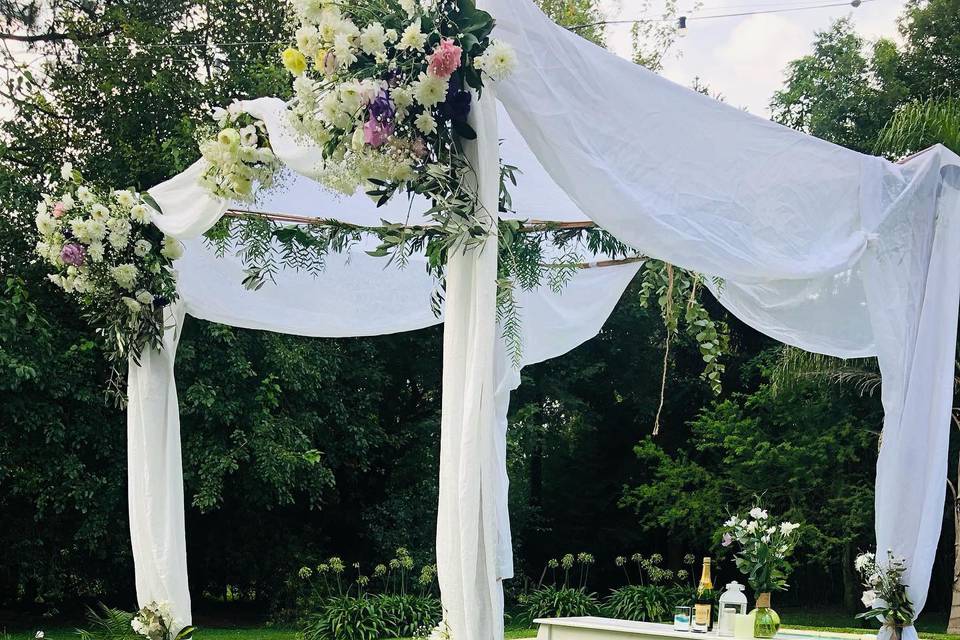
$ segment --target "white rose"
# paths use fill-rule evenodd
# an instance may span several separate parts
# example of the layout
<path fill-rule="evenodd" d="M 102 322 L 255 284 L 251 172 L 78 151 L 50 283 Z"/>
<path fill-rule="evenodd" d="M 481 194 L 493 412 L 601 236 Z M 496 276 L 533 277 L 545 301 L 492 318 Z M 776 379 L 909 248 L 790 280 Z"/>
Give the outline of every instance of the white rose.
<path fill-rule="evenodd" d="M 249 125 L 239 130 L 241 146 L 252 147 L 256 146 L 258 139 L 256 131 L 256 127 L 252 125 Z"/>
<path fill-rule="evenodd" d="M 183 246 L 177 239 L 170 236 L 164 236 L 161 252 L 163 256 L 171 260 L 176 260 L 183 256 Z"/>
<path fill-rule="evenodd" d="M 65 162 L 62 166 L 60 171 L 62 179 L 67 180 L 73 180 L 73 166 L 71 162 Z"/>
<path fill-rule="evenodd" d="M 877 596 L 875 590 L 868 590 L 863 592 L 861 600 L 866 608 L 872 608 L 877 599 Z"/>

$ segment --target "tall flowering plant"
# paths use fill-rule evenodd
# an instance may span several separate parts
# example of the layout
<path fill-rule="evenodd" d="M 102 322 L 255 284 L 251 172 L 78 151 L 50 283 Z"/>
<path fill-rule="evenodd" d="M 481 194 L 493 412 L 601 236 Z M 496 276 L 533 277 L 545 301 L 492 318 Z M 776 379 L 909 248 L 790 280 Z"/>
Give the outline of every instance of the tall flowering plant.
<path fill-rule="evenodd" d="M 80 173 L 67 162 L 61 169 L 60 179 L 38 204 L 35 221 L 39 236 L 35 251 L 50 268 L 49 280 L 78 302 L 82 314 L 105 340 L 107 357 L 113 366 L 110 389 L 120 397 L 121 373 L 129 355 L 137 361 L 144 347 L 161 347 L 164 328 L 163 312 L 165 307 L 178 299 L 172 262 L 183 254 L 179 241 L 163 235 L 150 221 L 151 208 L 141 194 L 131 190 L 106 191 L 85 183 Z"/>
<path fill-rule="evenodd" d="M 729 547 L 736 543 L 740 548 L 735 557 L 736 566 L 747 578 L 750 585 L 757 594 L 767 594 L 771 592 L 784 590 L 788 587 L 787 578 L 792 569 L 788 559 L 794 550 L 798 537 L 798 531 L 801 525 L 787 521 L 779 522 L 769 516 L 767 511 L 759 507 L 754 507 L 747 515 L 733 515 L 723 526 L 721 544 L 725 547 Z"/>
<path fill-rule="evenodd" d="M 468 179 L 472 169 L 464 156 L 462 141 L 477 137 L 466 121 L 474 100 L 470 90 L 481 91 L 487 79 L 502 79 L 514 70 L 517 58 L 509 45 L 489 38 L 495 22 L 489 14 L 476 8 L 472 0 L 293 0 L 300 26 L 296 31 L 296 46 L 283 51 L 282 62 L 294 77 L 294 95 L 290 115 L 294 128 L 322 148 L 324 161 L 316 170 L 316 180 L 333 191 L 351 194 L 362 188 L 382 205 L 397 192 L 427 196 L 435 205 L 429 212 L 452 237 L 486 237 L 497 212 L 479 217 L 477 196 Z"/>
<path fill-rule="evenodd" d="M 903 580 L 907 568 L 905 559 L 896 557 L 891 550 L 887 550 L 886 563 L 878 563 L 874 553 L 865 553 L 858 556 L 855 561 L 855 568 L 861 575 L 865 589 L 862 596 L 862 602 L 869 610 L 858 615 L 858 619 L 877 619 L 892 630 L 894 637 L 898 640 L 901 636 L 903 627 L 912 625 L 914 617 L 914 609 Z"/>

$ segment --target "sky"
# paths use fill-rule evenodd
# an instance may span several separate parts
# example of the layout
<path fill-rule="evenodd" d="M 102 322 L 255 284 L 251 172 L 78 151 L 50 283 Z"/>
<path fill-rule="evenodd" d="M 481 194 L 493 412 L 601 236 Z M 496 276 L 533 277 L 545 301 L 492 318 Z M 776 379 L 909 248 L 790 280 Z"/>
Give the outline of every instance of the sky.
<path fill-rule="evenodd" d="M 782 87 L 788 62 L 810 52 L 815 31 L 827 29 L 836 18 L 851 16 L 858 31 L 870 42 L 882 36 L 899 40 L 895 21 L 907 0 L 866 0 L 857 8 L 847 5 L 827 8 L 705 20 L 697 20 L 696 16 L 832 3 L 831 0 L 703 0 L 698 12 L 689 11 L 696 0 L 678 0 L 681 13 L 689 16 L 687 35 L 679 40 L 671 56 L 665 62 L 663 73 L 667 78 L 689 87 L 696 76 L 715 93 L 720 93 L 729 104 L 746 109 L 759 116 L 769 117 L 769 101 L 775 91 Z M 603 0 L 604 11 L 610 20 L 626 20 L 642 18 L 642 0 Z M 608 45 L 620 55 L 630 56 L 630 25 L 608 25 L 607 34 Z M 647 17 L 660 17 L 664 0 L 652 0 Z M 23 52 L 22 61 L 37 63 L 37 56 Z M 0 104 L 0 118 L 9 117 L 10 111 Z"/>
<path fill-rule="evenodd" d="M 687 35 L 678 41 L 680 56 L 665 60 L 663 75 L 688 87 L 696 76 L 710 88 L 711 94 L 719 92 L 729 104 L 746 109 L 759 116 L 769 117 L 769 101 L 775 91 L 783 86 L 787 63 L 811 52 L 815 32 L 828 29 L 834 20 L 851 15 L 857 31 L 870 42 L 884 36 L 900 42 L 896 22 L 906 0 L 868 0 L 856 8 L 847 6 L 696 21 L 697 12 L 689 12 L 693 0 L 678 0 L 681 13 L 689 16 Z M 743 12 L 778 7 L 830 4 L 832 0 L 703 0 L 700 15 Z M 605 8 L 610 19 L 634 19 L 642 17 L 637 8 L 641 3 L 636 0 L 609 0 Z M 620 55 L 630 55 L 630 25 L 609 25 L 607 33 L 608 44 Z M 650 16 L 657 16 L 663 0 L 653 0 Z"/>

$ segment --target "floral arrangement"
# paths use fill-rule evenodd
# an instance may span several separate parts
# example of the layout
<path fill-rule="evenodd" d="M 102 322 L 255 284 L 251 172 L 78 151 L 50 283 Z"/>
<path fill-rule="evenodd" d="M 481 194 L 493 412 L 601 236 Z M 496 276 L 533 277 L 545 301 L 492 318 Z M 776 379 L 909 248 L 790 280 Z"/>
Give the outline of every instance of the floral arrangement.
<path fill-rule="evenodd" d="M 170 602 L 151 602 L 140 609 L 133 617 L 131 621 L 131 626 L 134 632 L 151 640 L 187 640 L 192 637 L 195 628 L 191 626 L 184 627 L 175 637 L 172 632 L 173 618 Z"/>
<path fill-rule="evenodd" d="M 255 201 L 258 189 L 268 188 L 273 185 L 275 175 L 280 165 L 271 147 L 264 122 L 242 111 L 235 104 L 227 108 L 216 108 L 212 115 L 217 126 L 217 130 L 205 129 L 201 135 L 200 150 L 206 166 L 199 179 L 200 184 L 216 196 L 226 199 L 245 202 Z"/>
<path fill-rule="evenodd" d="M 419 628 L 414 637 L 417 640 L 451 640 L 452 636 L 448 625 L 444 619 L 437 625 L 431 629 L 424 627 Z"/>
<path fill-rule="evenodd" d="M 785 590 L 788 586 L 787 578 L 792 568 L 788 560 L 796 545 L 801 525 L 787 521 L 777 523 L 763 508 L 755 507 L 745 516 L 734 515 L 723 525 L 721 544 L 726 548 L 736 543 L 740 545 L 740 550 L 735 557 L 736 566 L 746 576 L 750 585 L 757 594 L 768 594 L 773 591 Z"/>
<path fill-rule="evenodd" d="M 473 98 L 470 89 L 481 92 L 486 78 L 503 79 L 516 67 L 516 56 L 508 44 L 489 39 L 495 22 L 489 14 L 476 8 L 472 0 L 294 0 L 300 26 L 296 32 L 296 46 L 283 51 L 282 62 L 295 78 L 290 120 L 296 130 L 322 148 L 324 161 L 315 178 L 330 190 L 351 195 L 362 187 L 381 204 L 400 191 L 424 195 L 435 203 L 430 213 L 454 236 L 486 237 L 495 221 L 477 217 L 477 196 L 466 178 L 472 171 L 462 152 L 462 140 L 477 136 L 466 122 Z"/>
<path fill-rule="evenodd" d="M 110 388 L 118 394 L 122 388 L 119 374 L 130 355 L 137 361 L 144 347 L 161 348 L 164 328 L 163 309 L 178 298 L 172 261 L 182 256 L 182 246 L 174 238 L 166 236 L 151 224 L 151 207 L 143 195 L 128 189 L 110 192 L 85 184 L 81 174 L 66 162 L 61 169 L 61 180 L 53 190 L 56 195 L 45 194 L 37 206 L 35 222 L 40 236 L 35 251 L 52 269 L 48 279 L 76 300 L 82 309 L 82 315 L 95 326 L 106 342 L 108 359 L 114 365 Z"/>
<path fill-rule="evenodd" d="M 858 615 L 858 619 L 878 619 L 891 628 L 896 639 L 901 637 L 902 627 L 913 624 L 914 614 L 913 604 L 907 593 L 907 586 L 902 581 L 907 568 L 905 559 L 895 557 L 892 551 L 888 549 L 886 562 L 881 565 L 873 553 L 865 553 L 858 556 L 855 561 L 854 566 L 861 576 L 866 589 L 862 595 L 862 602 L 869 610 Z"/>

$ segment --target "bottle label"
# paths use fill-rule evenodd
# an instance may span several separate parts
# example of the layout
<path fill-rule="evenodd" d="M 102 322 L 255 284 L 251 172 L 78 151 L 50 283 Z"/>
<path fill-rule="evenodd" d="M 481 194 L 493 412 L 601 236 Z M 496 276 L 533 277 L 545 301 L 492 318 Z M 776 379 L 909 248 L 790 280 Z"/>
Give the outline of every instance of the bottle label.
<path fill-rule="evenodd" d="M 708 627 L 711 620 L 711 604 L 695 604 L 695 625 L 702 627 Z"/>

